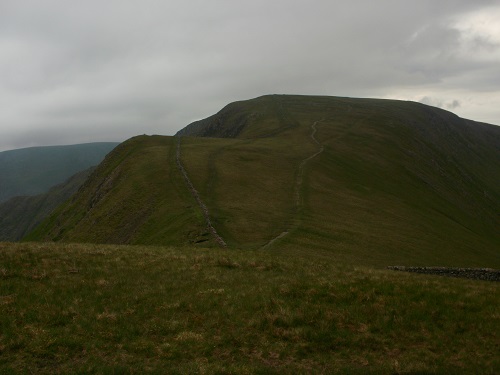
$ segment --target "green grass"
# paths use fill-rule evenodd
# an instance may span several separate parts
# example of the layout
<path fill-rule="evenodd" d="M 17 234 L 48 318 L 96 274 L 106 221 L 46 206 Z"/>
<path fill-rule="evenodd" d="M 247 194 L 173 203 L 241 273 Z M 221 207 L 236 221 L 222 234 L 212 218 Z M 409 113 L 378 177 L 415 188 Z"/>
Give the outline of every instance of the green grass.
<path fill-rule="evenodd" d="M 293 190 L 296 168 L 302 158 L 308 156 L 307 151 L 313 150 L 312 146 L 303 150 L 290 149 L 290 143 L 283 143 L 277 138 L 266 138 L 253 141 L 228 139 L 207 140 L 202 138 L 185 137 L 183 141 L 183 162 L 194 184 L 202 195 L 213 217 L 216 227 L 225 240 L 232 246 L 260 247 L 287 227 L 287 223 L 294 214 Z"/>
<path fill-rule="evenodd" d="M 498 233 L 500 192 L 492 176 L 499 178 L 500 161 L 497 149 L 500 135 L 497 128 L 468 123 L 449 113 L 414 103 L 380 100 L 316 97 L 270 96 L 230 105 L 217 115 L 199 123 L 212 131 L 208 136 L 225 136 L 231 127 L 243 122 L 236 114 L 246 113 L 246 125 L 235 138 L 184 138 L 183 162 L 215 219 L 219 233 L 233 246 L 259 248 L 288 228 L 291 233 L 275 243 L 272 250 L 285 255 L 292 249 L 301 249 L 305 252 L 317 252 L 357 264 L 385 265 L 400 264 L 500 267 L 500 238 Z M 325 151 L 305 164 L 301 195 L 304 203 L 297 207 L 292 194 L 300 162 L 317 151 L 319 147 L 310 139 L 311 125 L 318 120 L 316 137 Z M 266 131 L 272 132 L 283 129 L 271 137 L 262 137 Z M 199 128 L 191 135 L 202 135 Z"/>
<path fill-rule="evenodd" d="M 408 274 L 354 266 L 290 253 L 286 258 L 261 251 L 131 246 L 27 243 L 19 244 L 2 243 L 0 247 L 0 373 L 291 373 L 496 373 L 500 370 L 499 345 L 499 288 L 497 283 Z"/>
<path fill-rule="evenodd" d="M 175 164 L 175 145 L 173 137 L 147 136 L 140 136 L 131 139 L 118 147 L 108 156 L 82 188 L 76 197 L 59 208 L 54 214 L 26 238 L 28 239 L 63 240 L 67 242 L 151 244 L 165 243 L 178 244 L 188 244 L 204 236 L 203 219 Z"/>

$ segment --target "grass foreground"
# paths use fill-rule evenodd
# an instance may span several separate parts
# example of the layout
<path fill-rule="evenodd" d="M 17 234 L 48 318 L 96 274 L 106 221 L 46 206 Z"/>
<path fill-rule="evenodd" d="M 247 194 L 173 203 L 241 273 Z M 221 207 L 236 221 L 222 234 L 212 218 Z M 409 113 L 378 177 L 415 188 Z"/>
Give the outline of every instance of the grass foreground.
<path fill-rule="evenodd" d="M 263 251 L 131 246 L 26 243 L 0 243 L 0 373 L 201 373 L 500 373 L 500 300 L 498 283 L 409 274 L 333 263 L 299 255 L 277 256 Z"/>

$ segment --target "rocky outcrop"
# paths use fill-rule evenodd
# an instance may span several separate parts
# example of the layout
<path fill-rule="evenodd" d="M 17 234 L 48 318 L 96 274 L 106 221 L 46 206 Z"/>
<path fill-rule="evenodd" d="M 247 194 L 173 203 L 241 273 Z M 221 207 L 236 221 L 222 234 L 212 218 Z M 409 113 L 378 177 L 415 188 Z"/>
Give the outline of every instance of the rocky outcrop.
<path fill-rule="evenodd" d="M 202 120 L 196 121 L 190 124 L 176 133 L 176 136 L 214 137 L 223 138 L 237 138 L 239 134 L 243 131 L 249 120 L 257 116 L 256 115 L 242 110 L 237 103 L 231 103 L 216 114 Z"/>

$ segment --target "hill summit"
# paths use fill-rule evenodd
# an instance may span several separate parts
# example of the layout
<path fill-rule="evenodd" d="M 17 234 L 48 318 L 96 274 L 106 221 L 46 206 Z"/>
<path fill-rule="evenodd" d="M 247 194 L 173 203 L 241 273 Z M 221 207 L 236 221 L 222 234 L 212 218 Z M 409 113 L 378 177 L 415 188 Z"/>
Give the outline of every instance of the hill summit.
<path fill-rule="evenodd" d="M 460 118 L 450 112 L 418 103 L 388 100 L 309 96 L 269 95 L 250 100 L 231 103 L 215 115 L 189 125 L 177 133 L 176 137 L 136 137 L 122 144 L 109 154 L 71 201 L 62 206 L 26 239 L 83 242 L 146 244 L 182 244 L 195 243 L 205 246 L 216 246 L 218 242 L 207 226 L 207 219 L 228 246 L 279 252 L 313 252 L 336 259 L 378 265 L 409 263 L 416 265 L 483 266 L 496 267 L 500 266 L 500 217 L 500 128 Z"/>

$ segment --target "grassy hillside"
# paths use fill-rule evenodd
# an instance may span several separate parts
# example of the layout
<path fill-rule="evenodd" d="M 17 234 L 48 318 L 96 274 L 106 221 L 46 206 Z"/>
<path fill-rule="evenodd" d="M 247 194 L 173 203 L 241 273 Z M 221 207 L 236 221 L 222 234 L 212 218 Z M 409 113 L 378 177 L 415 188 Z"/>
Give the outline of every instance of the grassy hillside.
<path fill-rule="evenodd" d="M 114 148 L 118 143 L 103 142 L 65 146 L 36 147 L 0 152 L 0 203 L 5 201 L 14 196 L 36 195 L 47 191 L 52 187 L 63 182 L 78 172 L 100 163 L 106 154 Z"/>
<path fill-rule="evenodd" d="M 318 255 L 334 261 L 381 266 L 393 264 L 500 267 L 500 184 L 500 128 L 463 119 L 445 111 L 417 103 L 385 100 L 273 95 L 231 104 L 214 116 L 188 126 L 181 133 L 182 162 L 194 186 L 209 210 L 212 223 L 231 248 L 264 249 L 277 254 L 300 252 Z M 169 137 L 138 137 L 122 145 L 106 159 L 82 192 L 35 231 L 28 239 L 73 242 L 101 242 L 147 244 L 179 244 L 205 240 L 203 216 L 175 164 L 175 141 Z"/>
<path fill-rule="evenodd" d="M 265 250 L 209 249 L 105 245 L 29 244 L 0 244 L 0 373 L 10 374 L 97 373 L 239 373 L 293 374 L 302 373 L 401 373 L 494 374 L 500 371 L 498 349 L 500 326 L 499 283 L 446 278 L 371 269 L 334 262 L 324 262 L 313 256 L 303 257 L 292 252 L 286 258 Z"/>
<path fill-rule="evenodd" d="M 34 196 L 23 196 L 11 198 L 7 201 L 0 204 L 0 241 L 17 241 L 21 239 L 30 232 L 44 219 L 49 216 L 52 211 L 72 196 L 86 180 L 94 168 L 90 168 L 73 176 L 65 182 L 50 189 L 48 192 Z"/>
<path fill-rule="evenodd" d="M 171 137 L 151 136 L 140 136 L 131 139 L 116 147 L 104 160 L 86 182 L 74 198 L 56 210 L 54 214 L 34 231 L 27 239 L 49 239 L 54 241 L 104 243 L 152 244 L 168 243 L 173 244 L 185 244 L 210 240 L 203 224 L 203 219 L 175 164 L 175 139 Z"/>
<path fill-rule="evenodd" d="M 218 229 L 229 242 L 239 246 L 259 246 L 284 232 L 289 232 L 272 246 L 285 254 L 291 247 L 310 252 L 314 250 L 346 260 L 360 259 L 376 264 L 411 262 L 456 265 L 500 265 L 500 216 L 500 187 L 500 128 L 461 119 L 451 113 L 417 103 L 381 100 L 317 97 L 267 96 L 250 101 L 231 104 L 216 115 L 187 127 L 181 134 L 226 137 L 231 125 L 239 129 L 235 139 L 205 141 L 198 138 L 185 138 L 184 155 L 185 163 L 218 222 Z M 301 162 L 322 149 L 321 153 L 306 162 L 300 171 Z M 318 143 L 311 138 L 315 121 L 317 130 L 314 136 Z M 201 144 L 212 145 L 200 150 Z M 300 202 L 294 200 L 298 193 Z"/>

